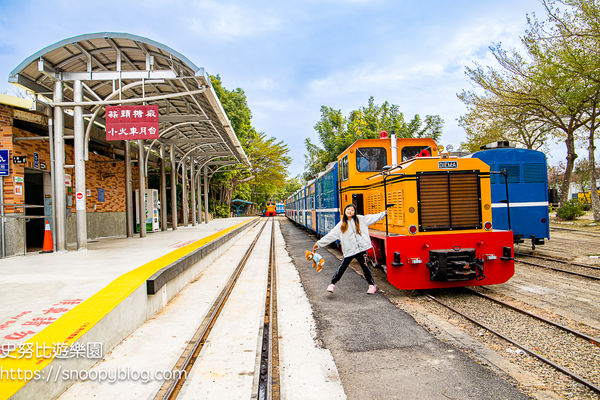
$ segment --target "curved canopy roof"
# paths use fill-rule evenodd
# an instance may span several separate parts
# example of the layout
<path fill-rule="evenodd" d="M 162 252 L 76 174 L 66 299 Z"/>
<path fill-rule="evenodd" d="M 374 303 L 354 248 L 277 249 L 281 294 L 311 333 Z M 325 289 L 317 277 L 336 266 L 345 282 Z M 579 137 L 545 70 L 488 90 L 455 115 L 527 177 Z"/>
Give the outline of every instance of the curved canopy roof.
<path fill-rule="evenodd" d="M 165 45 L 142 37 L 125 33 L 104 32 L 82 35 L 63 40 L 45 48 L 27 58 L 9 74 L 9 81 L 50 99 L 57 80 L 64 81 L 63 102 L 48 101 L 50 105 L 59 105 L 68 108 L 74 105 L 72 84 L 74 80 L 82 80 L 84 89 L 83 106 L 88 112 L 97 114 L 96 121 L 103 121 L 105 105 L 140 103 L 159 105 L 160 137 L 159 142 L 176 148 L 178 160 L 187 155 L 202 165 L 206 162 L 215 165 L 241 163 L 251 165 L 213 89 L 208 75 L 184 56 Z"/>

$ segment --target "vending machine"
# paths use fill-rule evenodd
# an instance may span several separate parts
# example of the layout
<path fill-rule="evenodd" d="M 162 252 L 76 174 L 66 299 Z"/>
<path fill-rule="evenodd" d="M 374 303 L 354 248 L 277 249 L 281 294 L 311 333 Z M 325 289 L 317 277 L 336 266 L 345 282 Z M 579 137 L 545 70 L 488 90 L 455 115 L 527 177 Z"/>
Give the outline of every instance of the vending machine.
<path fill-rule="evenodd" d="M 159 211 L 160 207 L 159 194 L 157 189 L 145 189 L 145 201 L 146 217 L 145 219 L 147 232 L 154 232 L 160 230 L 159 221 Z M 136 212 L 136 232 L 140 232 L 139 226 L 140 222 L 139 201 L 139 190 L 135 189 L 135 205 L 134 205 Z"/>

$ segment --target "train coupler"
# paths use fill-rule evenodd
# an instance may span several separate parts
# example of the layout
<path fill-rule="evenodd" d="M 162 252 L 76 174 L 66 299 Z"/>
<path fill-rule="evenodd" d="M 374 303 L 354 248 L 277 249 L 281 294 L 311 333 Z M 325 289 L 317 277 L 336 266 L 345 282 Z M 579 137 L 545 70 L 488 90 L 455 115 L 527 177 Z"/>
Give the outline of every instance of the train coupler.
<path fill-rule="evenodd" d="M 430 281 L 440 281 L 451 282 L 473 280 L 481 280 L 485 278 L 483 267 L 484 261 L 476 257 L 475 249 L 461 249 L 457 250 L 451 249 L 445 249 L 441 250 L 431 250 L 429 253 L 429 261 L 426 265 L 430 272 Z"/>

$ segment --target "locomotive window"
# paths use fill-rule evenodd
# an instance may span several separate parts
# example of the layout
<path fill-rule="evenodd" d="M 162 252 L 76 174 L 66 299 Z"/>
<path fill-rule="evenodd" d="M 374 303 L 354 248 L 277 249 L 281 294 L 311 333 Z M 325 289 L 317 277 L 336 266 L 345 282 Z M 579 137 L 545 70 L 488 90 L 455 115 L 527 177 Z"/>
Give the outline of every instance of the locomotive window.
<path fill-rule="evenodd" d="M 371 147 L 367 148 L 358 148 L 356 152 L 356 160 L 357 170 L 360 172 L 370 172 L 381 171 L 387 163 L 387 154 L 385 148 L 374 148 Z"/>
<path fill-rule="evenodd" d="M 431 150 L 429 146 L 407 146 L 402 148 L 401 153 L 401 160 L 402 162 L 418 156 L 420 152 L 426 149 L 430 152 L 428 153 L 431 154 Z"/>
<path fill-rule="evenodd" d="M 520 178 L 520 165 L 516 164 L 500 164 L 498 168 L 500 172 L 506 169 L 508 177 L 508 184 L 515 183 L 520 183 L 521 179 Z M 505 184 L 505 179 L 504 175 L 499 175 L 499 183 Z"/>
<path fill-rule="evenodd" d="M 342 181 L 343 181 L 347 180 L 349 175 L 348 166 L 348 155 L 344 156 L 340 162 L 340 176 Z"/>

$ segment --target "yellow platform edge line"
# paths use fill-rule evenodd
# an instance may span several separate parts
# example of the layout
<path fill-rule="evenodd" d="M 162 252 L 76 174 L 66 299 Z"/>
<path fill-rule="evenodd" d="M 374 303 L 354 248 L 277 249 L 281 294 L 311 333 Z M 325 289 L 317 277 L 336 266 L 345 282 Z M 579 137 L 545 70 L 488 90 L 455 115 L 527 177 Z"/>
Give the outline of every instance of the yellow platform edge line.
<path fill-rule="evenodd" d="M 136 290 L 145 283 L 148 278 L 161 269 L 196 250 L 202 246 L 215 240 L 238 228 L 258 220 L 254 218 L 229 227 L 166 254 L 118 277 L 102 289 L 83 302 L 66 313 L 47 327 L 24 343 L 32 343 L 35 352 L 36 344 L 46 345 L 50 350 L 55 343 L 70 345 L 86 333 Z M 30 371 L 31 375 L 42 370 L 54 360 L 54 355 L 47 358 L 39 358 L 34 356 L 30 358 L 6 358 L 0 359 L 0 400 L 8 399 L 26 384 L 29 380 L 6 380 L 3 371 Z M 14 351 L 11 355 L 18 356 L 18 352 Z"/>

